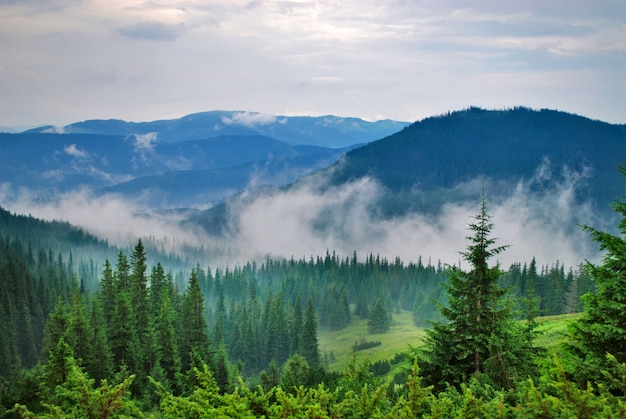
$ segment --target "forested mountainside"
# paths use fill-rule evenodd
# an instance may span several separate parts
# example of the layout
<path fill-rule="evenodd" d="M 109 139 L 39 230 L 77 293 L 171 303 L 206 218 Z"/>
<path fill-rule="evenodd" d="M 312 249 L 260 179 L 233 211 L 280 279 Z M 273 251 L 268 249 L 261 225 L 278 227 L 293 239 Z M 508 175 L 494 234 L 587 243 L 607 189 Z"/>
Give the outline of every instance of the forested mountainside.
<path fill-rule="evenodd" d="M 72 242 L 79 249 L 84 242 L 102 247 L 106 245 L 67 223 L 47 222 L 2 212 L 0 295 L 4 319 L 2 331 L 4 361 L 0 375 L 9 380 L 5 402 L 24 401 L 22 368 L 29 368 L 42 361 L 50 363 L 58 356 L 72 356 L 89 377 L 115 382 L 119 376 L 132 373 L 135 378 L 129 390 L 135 398 L 143 399 L 151 392 L 148 376 L 155 378 L 169 390 L 179 394 L 194 385 L 193 377 L 180 375 L 202 361 L 208 363 L 222 392 L 231 391 L 236 385 L 234 378 L 237 374 L 262 383 L 268 390 L 281 383 L 278 368 L 300 353 L 316 373 L 310 377 L 311 383 L 337 379 L 325 372 L 333 368 L 334 355 L 317 347 L 317 330 L 342 330 L 358 319 L 367 319 L 372 334 L 384 333 L 389 329 L 391 313 L 411 312 L 416 326 L 424 327 L 439 319 L 437 304 L 446 304 L 445 285 L 453 267 L 421 262 L 404 264 L 400 259 L 390 261 L 375 255 L 341 257 L 333 253 L 306 260 L 268 259 L 260 265 L 253 262 L 230 268 L 213 268 L 194 263 L 185 273 L 166 271 L 159 260 L 149 260 L 141 240 L 133 249 L 86 266 L 82 261 L 68 261 L 46 246 L 49 232 L 59 239 L 60 247 Z M 538 267 L 534 260 L 510 266 L 501 279 L 501 287 L 509 287 L 519 303 L 520 318 L 526 316 L 524 300 L 530 289 L 537 300 L 536 310 L 544 315 L 574 312 L 581 310 L 580 296 L 594 289 L 593 280 L 583 271 L 567 271 L 557 262 L 551 266 Z M 59 379 L 48 377 L 34 387 L 43 393 L 50 390 Z M 95 269 L 99 284 L 94 293 L 86 284 Z M 354 343 L 356 351 L 373 342 L 363 341 Z"/>
<path fill-rule="evenodd" d="M 212 111 L 191 114 L 178 119 L 144 122 L 130 122 L 119 120 L 90 120 L 71 124 L 61 128 L 47 126 L 34 129 L 26 132 L 59 132 L 69 133 L 115 135 L 123 136 L 152 134 L 162 142 L 177 142 L 223 136 L 241 136 L 260 135 L 270 137 L 292 145 L 314 145 L 333 148 L 341 148 L 376 140 L 398 131 L 408 124 L 407 122 L 388 120 L 371 122 L 356 118 L 329 115 L 316 117 L 302 116 L 280 116 L 241 111 Z"/>
<path fill-rule="evenodd" d="M 587 175 L 577 192 L 579 200 L 592 202 L 597 210 L 610 212 L 610 204 L 622 194 L 618 167 L 623 164 L 626 153 L 626 131 L 623 126 L 610 124 L 558 111 L 521 108 L 491 111 L 477 108 L 471 108 L 419 121 L 390 136 L 350 151 L 342 161 L 327 169 L 333 185 L 371 175 L 397 196 L 386 208 L 389 213 L 405 212 L 413 206 L 430 205 L 430 201 L 442 201 L 437 195 L 443 193 L 447 199 L 453 199 L 464 191 L 445 192 L 454 187 L 478 178 L 485 178 L 484 184 L 492 201 L 500 194 L 513 188 L 518 181 L 532 179 L 539 167 L 543 167 L 535 189 L 562 180 L 574 171 Z"/>

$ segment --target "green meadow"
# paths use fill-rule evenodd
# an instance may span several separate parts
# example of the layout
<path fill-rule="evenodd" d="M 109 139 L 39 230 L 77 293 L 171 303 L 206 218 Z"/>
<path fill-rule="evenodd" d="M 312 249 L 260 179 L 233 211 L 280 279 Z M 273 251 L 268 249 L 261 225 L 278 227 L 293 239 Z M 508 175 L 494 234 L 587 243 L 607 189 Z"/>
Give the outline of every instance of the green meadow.
<path fill-rule="evenodd" d="M 359 319 L 354 316 L 350 325 L 343 329 L 336 331 L 320 329 L 318 334 L 319 346 L 321 354 L 329 359 L 328 368 L 333 371 L 343 371 L 355 357 L 357 364 L 368 360 L 372 363 L 383 360 L 392 360 L 396 354 L 409 352 L 410 347 L 419 347 L 425 334 L 425 329 L 414 326 L 411 312 L 402 310 L 399 314 L 395 311 L 392 315 L 392 324 L 389 332 L 381 334 L 368 334 L 367 320 Z M 544 348 L 550 353 L 554 352 L 559 353 L 561 345 L 565 338 L 568 324 L 579 317 L 579 313 L 554 316 L 537 317 L 538 329 L 541 333 L 536 340 L 536 345 Z M 380 345 L 362 350 L 354 350 L 355 343 L 364 341 L 370 342 L 381 341 Z M 409 367 L 409 361 L 392 366 L 392 370 L 386 375 L 390 378 L 402 369 Z"/>

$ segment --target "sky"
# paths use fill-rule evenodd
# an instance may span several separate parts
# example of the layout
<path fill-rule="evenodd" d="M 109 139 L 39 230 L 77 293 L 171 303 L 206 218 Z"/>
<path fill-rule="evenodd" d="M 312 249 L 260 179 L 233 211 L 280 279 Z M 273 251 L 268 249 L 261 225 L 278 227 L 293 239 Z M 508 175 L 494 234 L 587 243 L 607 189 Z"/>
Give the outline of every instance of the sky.
<path fill-rule="evenodd" d="M 626 123 L 626 0 L 521 0 L 511 1 L 479 0 L 365 0 L 269 1 L 157 0 L 150 1 L 88 0 L 0 0 L 0 126 L 18 128 L 49 124 L 60 126 L 83 120 L 115 118 L 138 122 L 181 117 L 190 113 L 214 110 L 241 110 L 280 115 L 324 115 L 353 116 L 369 120 L 388 119 L 411 121 L 471 106 L 499 109 L 517 106 L 557 109 L 613 123 Z"/>

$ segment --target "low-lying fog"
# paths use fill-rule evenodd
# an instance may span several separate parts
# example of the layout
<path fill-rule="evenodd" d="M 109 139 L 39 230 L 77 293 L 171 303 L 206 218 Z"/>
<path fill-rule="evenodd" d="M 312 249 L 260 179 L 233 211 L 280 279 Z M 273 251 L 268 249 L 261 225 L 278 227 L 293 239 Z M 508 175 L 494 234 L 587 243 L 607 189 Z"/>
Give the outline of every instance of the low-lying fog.
<path fill-rule="evenodd" d="M 325 254 L 327 250 L 337 252 L 341 257 L 351 256 L 355 250 L 361 258 L 370 253 L 393 259 L 399 257 L 406 262 L 418 260 L 458 264 L 461 260 L 459 253 L 467 248 L 468 225 L 479 211 L 480 200 L 445 205 L 437 216 L 416 213 L 384 221 L 372 214 L 371 206 L 385 191 L 374 179 L 366 178 L 339 187 L 319 188 L 323 180 L 315 176 L 287 190 L 276 190 L 269 194 L 234 201 L 231 223 L 240 227 L 230 237 L 217 239 L 209 236 L 200 228 L 182 228 L 180 222 L 184 216 L 180 213 L 159 213 L 144 209 L 134 202 L 112 195 L 96 197 L 87 190 L 65 194 L 54 200 L 39 201 L 26 190 L 11 195 L 6 187 L 0 189 L 0 205 L 11 211 L 48 220 L 66 220 L 118 245 L 127 246 L 140 237 L 165 238 L 175 248 L 177 242 L 199 246 L 229 248 L 232 255 L 228 260 L 207 260 L 199 262 L 214 265 L 233 265 L 268 255 L 301 258 Z M 551 264 L 558 261 L 568 267 L 577 265 L 586 259 L 599 260 L 598 249 L 581 229 L 580 224 L 604 227 L 591 210 L 591 204 L 575 204 L 574 193 L 585 177 L 584 173 L 566 172 L 565 181 L 556 182 L 546 178 L 546 171 L 539 167 L 534 178 L 518 182 L 506 196 L 491 201 L 488 195 L 487 210 L 494 224 L 493 237 L 498 238 L 497 245 L 511 245 L 509 249 L 497 257 L 504 269 L 514 262 L 528 262 L 535 256 L 539 264 Z M 486 190 L 484 178 L 456 187 Z M 531 192 L 531 184 L 551 185 L 540 192 Z"/>

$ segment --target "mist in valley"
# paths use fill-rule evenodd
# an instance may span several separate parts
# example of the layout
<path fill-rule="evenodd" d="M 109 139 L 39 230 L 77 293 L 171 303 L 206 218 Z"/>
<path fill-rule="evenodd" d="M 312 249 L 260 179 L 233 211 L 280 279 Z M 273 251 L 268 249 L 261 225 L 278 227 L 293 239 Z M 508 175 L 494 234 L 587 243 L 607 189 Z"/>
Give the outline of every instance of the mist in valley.
<path fill-rule="evenodd" d="M 141 205 L 142 197 L 132 200 L 113 194 L 97 195 L 86 189 L 60 195 L 55 199 L 41 200 L 24 189 L 12 194 L 6 186 L 0 195 L 0 205 L 13 212 L 47 220 L 62 220 L 77 225 L 119 247 L 130 247 L 139 237 L 151 241 L 165 253 L 174 253 L 193 264 L 197 263 L 213 266 L 234 266 L 253 260 L 261 261 L 268 257 L 304 259 L 334 251 L 341 257 L 351 256 L 356 251 L 362 258 L 371 253 L 392 260 L 398 257 L 405 262 L 416 262 L 420 257 L 424 263 L 463 264 L 459 253 L 467 247 L 468 225 L 479 210 L 481 193 L 485 191 L 488 212 L 492 217 L 497 245 L 510 245 L 509 249 L 497 257 L 505 270 L 514 262 L 529 262 L 534 256 L 540 265 L 558 262 L 569 267 L 575 267 L 585 260 L 599 260 L 597 249 L 579 225 L 584 224 L 605 228 L 611 221 L 598 219 L 591 204 L 575 200 L 575 194 L 589 175 L 584 171 L 577 172 L 565 170 L 559 180 L 550 178 L 545 163 L 535 171 L 534 177 L 510 185 L 506 194 L 489 195 L 490 190 L 495 190 L 493 180 L 481 178 L 455 186 L 450 192 L 463 198 L 445 204 L 435 212 L 412 213 L 394 217 L 382 217 L 376 203 L 388 192 L 374 178 L 364 178 L 338 186 L 328 186 L 328 175 L 318 174 L 306 178 L 289 188 L 265 190 L 259 194 L 252 187 L 229 202 L 228 233 L 221 237 L 210 236 L 202 226 L 185 222 L 191 214 L 202 210 L 155 211 Z"/>

